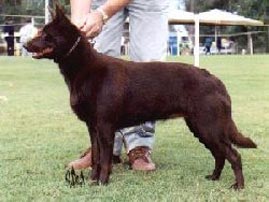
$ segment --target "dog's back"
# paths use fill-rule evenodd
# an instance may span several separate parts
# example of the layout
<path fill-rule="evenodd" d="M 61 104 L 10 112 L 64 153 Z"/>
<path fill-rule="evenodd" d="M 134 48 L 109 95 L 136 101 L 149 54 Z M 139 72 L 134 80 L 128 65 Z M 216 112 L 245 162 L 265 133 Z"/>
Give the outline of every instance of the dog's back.
<path fill-rule="evenodd" d="M 106 113 L 112 115 L 115 121 L 118 120 L 117 125 L 120 128 L 140 123 L 148 120 L 165 119 L 176 116 L 189 116 L 199 108 L 207 108 L 207 106 L 202 106 L 203 103 L 208 105 L 207 101 L 201 102 L 201 99 L 206 99 L 211 103 L 210 99 L 215 100 L 215 96 L 222 100 L 230 108 L 230 98 L 224 86 L 220 80 L 205 70 L 194 67 L 191 65 L 180 63 L 164 63 L 160 62 L 138 63 L 125 61 L 118 59 L 114 59 L 106 56 L 103 60 L 108 62 L 101 65 L 105 73 L 103 81 L 102 88 L 99 92 L 104 96 L 103 99 L 110 103 Z"/>

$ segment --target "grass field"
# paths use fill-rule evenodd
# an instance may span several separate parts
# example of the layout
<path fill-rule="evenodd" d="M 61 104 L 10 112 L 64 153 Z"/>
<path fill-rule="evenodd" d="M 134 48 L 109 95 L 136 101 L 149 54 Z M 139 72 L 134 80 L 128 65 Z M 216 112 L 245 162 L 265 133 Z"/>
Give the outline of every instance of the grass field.
<path fill-rule="evenodd" d="M 180 119 L 158 122 L 155 147 L 153 154 L 153 159 L 157 166 L 157 171 L 152 173 L 142 173 L 129 170 L 125 165 L 118 165 L 114 167 L 109 186 L 88 186 L 69 188 L 64 179 L 65 169 L 65 164 L 77 157 L 88 145 L 89 140 L 86 128 L 82 122 L 78 121 L 70 109 L 67 88 L 54 63 L 44 60 L 40 61 L 29 59 L 0 57 L 0 201 L 118 201 L 228 201 L 269 201 L 269 56 L 259 55 L 257 56 L 213 56 L 201 58 L 201 66 L 209 70 L 224 81 L 233 100 L 233 115 L 240 131 L 252 138 L 258 145 L 258 149 L 254 150 L 240 149 L 243 161 L 246 188 L 239 192 L 227 189 L 235 180 L 230 166 L 227 162 L 222 174 L 221 180 L 217 182 L 208 181 L 203 177 L 212 171 L 214 162 L 210 154 L 187 129 L 184 122 Z M 172 60 L 191 62 L 191 57 L 168 58 Z"/>

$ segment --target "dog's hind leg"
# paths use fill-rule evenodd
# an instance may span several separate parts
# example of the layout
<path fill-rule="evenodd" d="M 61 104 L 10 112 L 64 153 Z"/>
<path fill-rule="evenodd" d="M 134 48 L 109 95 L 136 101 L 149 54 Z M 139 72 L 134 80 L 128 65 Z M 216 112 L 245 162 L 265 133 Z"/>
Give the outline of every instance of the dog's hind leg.
<path fill-rule="evenodd" d="M 215 180 L 219 179 L 222 170 L 224 166 L 225 160 L 226 158 L 230 162 L 235 176 L 235 183 L 230 187 L 236 189 L 240 189 L 244 188 L 244 179 L 242 171 L 242 166 L 241 157 L 239 153 L 233 148 L 231 142 L 225 134 L 222 126 L 216 121 L 211 124 L 199 121 L 200 122 L 193 122 L 197 124 L 192 124 L 195 132 L 194 133 L 198 137 L 200 142 L 204 144 L 206 148 L 210 150 L 215 159 L 215 168 L 212 175 L 208 176 L 207 179 Z"/>
<path fill-rule="evenodd" d="M 242 170 L 242 166 L 241 157 L 239 153 L 233 148 L 231 144 L 225 144 L 226 158 L 231 164 L 231 166 L 233 170 L 235 177 L 235 183 L 230 187 L 237 190 L 239 189 L 243 189 L 244 187 L 244 179 Z"/>
<path fill-rule="evenodd" d="M 215 139 L 212 135 L 212 138 L 214 141 L 218 146 L 218 151 L 214 152 L 216 154 L 212 153 L 215 158 L 217 158 L 214 156 L 221 156 L 222 161 L 224 161 L 223 157 L 228 160 L 231 165 L 232 168 L 235 176 L 235 183 L 230 187 L 236 189 L 240 189 L 244 188 L 244 179 L 242 169 L 241 155 L 232 147 L 232 144 L 229 138 L 229 134 L 227 134 L 226 128 L 228 124 L 224 121 L 222 120 L 220 124 L 217 118 L 215 124 L 211 127 L 210 131 L 215 131 L 215 135 L 214 133 Z M 215 170 L 214 169 L 213 176 L 215 172 Z"/>
<path fill-rule="evenodd" d="M 206 179 L 211 180 L 219 180 L 221 173 L 225 164 L 225 157 L 220 150 L 214 150 L 210 149 L 210 150 L 212 154 L 215 159 L 215 169 L 214 169 L 212 174 L 206 176 Z"/>
<path fill-rule="evenodd" d="M 203 143 L 206 148 L 209 149 L 215 160 L 215 167 L 212 174 L 206 176 L 206 179 L 213 180 L 218 180 L 220 177 L 222 171 L 225 164 L 225 153 L 220 148 L 221 145 L 217 142 L 218 138 L 218 136 L 212 137 L 212 133 L 216 133 L 218 132 L 217 128 L 216 131 L 213 126 L 211 127 L 205 127 L 205 124 L 196 124 L 199 122 L 190 119 L 185 118 L 186 123 L 191 131 L 195 134 L 193 135 L 198 138 L 201 143 Z"/>
<path fill-rule="evenodd" d="M 227 159 L 230 163 L 234 173 L 235 177 L 235 183 L 230 187 L 236 189 L 234 190 L 243 189 L 244 187 L 244 179 L 242 169 L 241 155 L 233 148 L 232 147 L 231 143 L 229 142 L 222 141 L 220 146 L 218 150 L 213 150 L 209 148 L 211 152 L 215 159 L 215 168 L 212 174 L 213 175 L 206 176 L 207 179 L 215 180 L 219 179 L 220 175 L 225 163 L 225 159 Z"/>

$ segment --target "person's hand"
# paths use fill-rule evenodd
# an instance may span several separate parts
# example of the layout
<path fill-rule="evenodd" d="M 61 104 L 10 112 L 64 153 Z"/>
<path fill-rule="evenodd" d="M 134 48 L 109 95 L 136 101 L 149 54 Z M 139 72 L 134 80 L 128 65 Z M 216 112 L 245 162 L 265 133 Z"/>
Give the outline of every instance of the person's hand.
<path fill-rule="evenodd" d="M 77 18 L 72 18 L 71 16 L 71 21 L 78 29 L 82 29 L 84 26 L 87 18 L 87 14 L 86 16 Z"/>
<path fill-rule="evenodd" d="M 103 18 L 102 14 L 98 11 L 97 10 L 93 11 L 88 14 L 87 14 L 86 18 L 82 27 L 78 27 L 82 30 L 81 31 L 85 33 L 86 37 L 91 38 L 93 38 L 97 36 L 102 30 L 103 24 L 104 26 Z"/>

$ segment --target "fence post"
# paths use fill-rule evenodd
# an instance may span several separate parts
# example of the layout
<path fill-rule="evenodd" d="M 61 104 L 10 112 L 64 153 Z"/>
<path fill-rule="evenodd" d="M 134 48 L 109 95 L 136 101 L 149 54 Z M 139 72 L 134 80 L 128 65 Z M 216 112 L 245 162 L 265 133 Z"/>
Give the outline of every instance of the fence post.
<path fill-rule="evenodd" d="M 46 25 L 49 21 L 49 14 L 50 16 L 49 11 L 49 0 L 45 0 L 45 23 Z"/>

